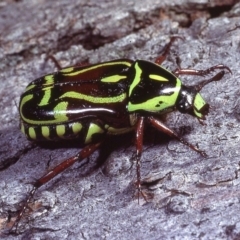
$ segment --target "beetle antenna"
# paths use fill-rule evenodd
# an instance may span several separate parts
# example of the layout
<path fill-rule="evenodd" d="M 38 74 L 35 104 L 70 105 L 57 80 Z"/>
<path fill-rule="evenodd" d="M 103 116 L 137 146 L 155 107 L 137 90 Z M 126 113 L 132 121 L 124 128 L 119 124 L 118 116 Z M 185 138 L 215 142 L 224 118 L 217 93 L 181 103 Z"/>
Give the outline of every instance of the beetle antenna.
<path fill-rule="evenodd" d="M 225 73 L 224 71 L 220 71 L 220 72 L 216 74 L 216 75 L 211 78 L 207 80 L 204 80 L 196 85 L 194 87 L 197 92 L 201 91 L 202 88 L 206 85 L 210 83 L 210 82 L 217 81 L 221 80 Z"/>
<path fill-rule="evenodd" d="M 225 71 L 223 70 L 221 71 L 211 78 L 207 80 L 204 80 L 198 84 L 194 86 L 197 91 L 199 92 L 203 87 L 211 82 L 216 81 L 217 81 L 221 80 L 225 73 Z M 224 65 L 220 64 L 215 66 L 214 66 L 206 70 L 202 70 L 198 71 L 195 72 L 196 75 L 202 75 L 202 76 L 206 75 L 210 73 L 216 69 L 225 69 L 230 73 L 232 74 L 232 72 L 229 67 L 228 67 Z"/>
<path fill-rule="evenodd" d="M 198 92 L 206 85 L 211 82 L 221 80 L 225 73 L 224 70 L 226 70 L 230 73 L 232 74 L 232 72 L 229 67 L 228 67 L 224 65 L 220 64 L 209 68 L 205 70 L 186 69 L 179 68 L 174 71 L 174 73 L 176 76 L 183 75 L 190 75 L 203 76 L 207 75 L 211 73 L 217 69 L 222 70 L 222 71 L 218 73 L 213 77 L 207 80 L 204 80 L 196 85 L 191 86 L 197 90 Z M 177 63 L 178 63 L 179 66 L 179 60 Z"/>

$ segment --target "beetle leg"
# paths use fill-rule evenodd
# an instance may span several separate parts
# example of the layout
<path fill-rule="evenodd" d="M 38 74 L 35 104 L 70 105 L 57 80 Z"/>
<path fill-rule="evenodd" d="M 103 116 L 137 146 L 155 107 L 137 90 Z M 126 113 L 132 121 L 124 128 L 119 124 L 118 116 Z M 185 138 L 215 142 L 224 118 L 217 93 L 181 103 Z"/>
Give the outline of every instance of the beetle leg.
<path fill-rule="evenodd" d="M 76 155 L 65 160 L 59 164 L 47 173 L 40 178 L 33 184 L 33 188 L 30 192 L 27 198 L 24 203 L 24 204 L 19 213 L 15 221 L 10 229 L 10 233 L 15 233 L 17 232 L 17 228 L 20 221 L 27 208 L 30 201 L 33 197 L 35 193 L 40 187 L 48 182 L 56 176 L 61 173 L 68 168 L 78 161 L 81 161 L 88 157 L 95 151 L 100 147 L 101 142 L 93 144 L 90 144 L 86 146 Z"/>
<path fill-rule="evenodd" d="M 178 135 L 178 134 L 169 128 L 160 121 L 157 119 L 153 117 L 148 117 L 148 121 L 149 121 L 151 125 L 160 131 L 165 133 L 171 137 L 175 138 L 183 144 L 189 147 L 193 150 L 199 153 L 203 156 L 205 157 L 207 156 L 206 153 L 190 143 L 185 140 L 179 136 Z"/>
<path fill-rule="evenodd" d="M 56 58 L 52 55 L 48 55 L 47 57 L 47 61 L 49 58 L 55 65 L 58 70 L 62 69 L 61 65 L 59 63 Z"/>
<path fill-rule="evenodd" d="M 53 55 L 50 55 L 46 58 L 49 59 L 55 64 L 55 65 L 58 70 L 61 70 L 62 68 L 58 61 L 57 60 Z M 87 66 L 89 65 L 89 61 L 87 60 L 84 61 L 79 63 L 78 63 L 74 66 L 77 66 L 82 67 Z"/>
<path fill-rule="evenodd" d="M 186 69 L 182 69 L 182 68 L 177 69 L 173 72 L 175 76 L 182 75 L 191 75 L 204 76 L 209 74 L 217 69 L 223 70 L 224 69 L 228 70 L 231 74 L 232 73 L 230 69 L 227 66 L 220 64 L 209 68 L 205 70 Z"/>
<path fill-rule="evenodd" d="M 143 140 L 144 122 L 144 117 L 140 117 L 137 122 L 136 129 L 136 136 L 135 140 L 136 152 L 136 166 L 137 180 L 138 198 L 138 203 L 139 201 L 139 194 L 141 194 L 145 200 L 146 201 L 147 201 L 146 197 L 142 191 L 141 186 L 141 175 L 140 171 L 141 165 L 141 158 L 142 152 Z"/>
<path fill-rule="evenodd" d="M 160 56 L 156 58 L 155 63 L 159 65 L 160 65 L 164 62 L 166 58 L 169 53 L 170 49 L 172 45 L 176 39 L 182 39 L 183 41 L 183 38 L 178 36 L 173 36 L 172 38 L 171 36 L 170 42 L 165 46 L 163 50 L 163 54 Z"/>

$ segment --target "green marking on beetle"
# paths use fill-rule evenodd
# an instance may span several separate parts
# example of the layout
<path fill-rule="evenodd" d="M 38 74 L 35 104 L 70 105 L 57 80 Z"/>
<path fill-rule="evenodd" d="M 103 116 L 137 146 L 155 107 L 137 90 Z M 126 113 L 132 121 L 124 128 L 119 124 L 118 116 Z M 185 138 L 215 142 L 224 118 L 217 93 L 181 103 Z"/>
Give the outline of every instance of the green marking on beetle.
<path fill-rule="evenodd" d="M 64 102 L 61 102 L 55 106 L 53 110 L 54 114 L 54 117 L 56 119 L 52 121 L 55 123 L 56 123 L 68 121 L 68 118 L 66 114 L 67 112 L 68 102 L 62 101 Z M 49 121 L 45 121 L 48 122 L 52 122 L 51 120 Z"/>
<path fill-rule="evenodd" d="M 30 94 L 25 96 L 21 99 L 20 106 L 20 112 L 21 112 L 23 105 L 27 103 L 26 102 L 30 101 L 34 96 L 32 95 L 34 94 Z"/>
<path fill-rule="evenodd" d="M 99 68 L 106 66 L 119 65 L 119 64 L 126 65 L 128 67 L 132 66 L 131 65 L 131 63 L 122 61 L 118 61 L 120 62 L 113 62 L 103 63 L 92 66 L 87 67 L 78 71 L 74 71 L 69 73 L 63 73 L 64 76 L 73 76 L 81 74 L 85 72 L 93 70 Z"/>
<path fill-rule="evenodd" d="M 107 134 L 114 135 L 124 134 L 133 130 L 134 129 L 133 127 L 125 128 L 118 128 L 110 127 L 109 125 L 105 125 L 104 127 L 107 131 Z"/>
<path fill-rule="evenodd" d="M 64 137 L 65 131 L 66 133 L 66 129 L 65 125 L 61 124 L 62 125 L 57 125 L 56 127 L 56 131 L 57 135 L 61 138 Z"/>
<path fill-rule="evenodd" d="M 131 84 L 129 88 L 129 96 L 131 96 L 131 94 L 134 88 L 138 85 L 141 80 L 141 76 L 142 72 L 141 68 L 139 67 L 137 62 L 136 61 L 134 68 L 135 66 L 135 76 L 132 83 Z"/>
<path fill-rule="evenodd" d="M 110 83 L 114 83 L 118 82 L 123 79 L 125 79 L 128 77 L 126 76 L 117 75 L 113 75 L 111 76 L 102 78 L 101 81 L 102 82 Z"/>
<path fill-rule="evenodd" d="M 46 137 L 44 138 L 49 139 L 50 134 L 50 130 L 48 126 L 43 126 L 42 125 L 41 130 L 43 137 Z"/>
<path fill-rule="evenodd" d="M 62 73 L 69 73 L 73 71 L 74 71 L 74 67 L 66 67 L 68 68 L 64 68 L 59 71 Z"/>
<path fill-rule="evenodd" d="M 59 97 L 60 99 L 65 98 L 74 98 L 76 99 L 88 101 L 94 103 L 112 103 L 121 102 L 126 99 L 126 93 L 123 93 L 117 96 L 111 97 L 100 97 L 92 96 L 84 94 L 77 92 L 71 91 L 69 91 L 63 94 L 63 95 Z"/>
<path fill-rule="evenodd" d="M 27 123 L 37 125 L 47 124 L 51 124 L 63 122 L 69 121 L 68 120 L 67 114 L 66 116 L 67 110 L 68 102 L 61 102 L 55 106 L 55 107 L 53 110 L 55 119 L 49 120 L 35 120 L 29 119 L 24 117 L 22 113 L 22 108 L 25 103 L 33 98 L 33 95 L 28 95 L 24 97 L 23 97 L 21 102 L 20 105 L 20 112 L 22 120 Z"/>
<path fill-rule="evenodd" d="M 202 114 L 194 109 L 195 110 L 193 110 L 196 117 L 198 118 L 202 118 L 203 116 L 203 114 Z"/>
<path fill-rule="evenodd" d="M 78 134 L 81 130 L 82 128 L 82 124 L 78 122 L 76 122 L 72 124 L 72 130 L 74 134 Z"/>
<path fill-rule="evenodd" d="M 34 128 L 33 127 L 29 127 L 29 128 L 28 132 L 29 130 L 28 135 L 29 137 L 34 140 L 36 139 L 36 133 Z"/>
<path fill-rule="evenodd" d="M 46 82 L 47 83 L 42 84 L 45 85 L 52 85 L 54 82 L 54 76 L 55 75 L 51 74 L 44 77 L 44 78 Z"/>
<path fill-rule="evenodd" d="M 169 80 L 166 78 L 160 75 L 152 74 L 150 74 L 149 77 L 150 79 L 164 82 L 168 82 Z"/>
<path fill-rule="evenodd" d="M 194 99 L 194 108 L 198 110 L 199 111 L 206 103 L 202 97 L 199 93 L 197 93 Z"/>
<path fill-rule="evenodd" d="M 68 103 L 64 101 L 57 104 L 53 110 L 55 119 L 49 120 L 34 120 L 25 118 L 22 113 L 22 109 L 24 105 L 25 104 L 33 98 L 33 95 L 27 95 L 22 98 L 20 104 L 20 114 L 23 121 L 27 123 L 36 125 L 51 124 L 68 121 L 68 117 L 66 116 Z"/>
<path fill-rule="evenodd" d="M 41 100 L 41 102 L 37 105 L 39 106 L 43 106 L 48 105 L 49 101 L 51 97 L 51 89 L 46 89 L 48 90 L 44 89 L 44 95 Z"/>
<path fill-rule="evenodd" d="M 168 109 L 172 107 L 176 104 L 177 96 L 178 98 L 179 91 L 181 87 L 181 83 L 180 79 L 177 78 L 176 81 L 176 86 L 170 89 L 169 87 L 168 89 L 168 93 L 171 92 L 173 93 L 171 95 L 167 95 L 157 96 L 142 103 L 134 104 L 133 105 L 130 101 L 128 104 L 128 111 L 131 112 L 137 111 L 140 110 L 144 110 L 150 112 L 160 112 Z"/>
<path fill-rule="evenodd" d="M 19 106 L 21 118 L 25 121 L 28 122 L 29 120 L 23 116 L 22 109 L 24 105 L 25 103 L 26 105 L 26 102 L 30 101 L 33 97 L 33 95 L 31 94 L 29 95 L 27 95 L 22 98 L 20 102 L 20 108 Z"/>
<path fill-rule="evenodd" d="M 104 133 L 104 131 L 101 127 L 94 123 L 90 123 L 87 134 L 85 140 L 85 144 L 87 144 L 91 142 L 92 140 L 92 136 L 97 133 L 99 134 Z"/>
<path fill-rule="evenodd" d="M 194 108 L 194 113 L 198 118 L 202 118 L 203 114 L 202 114 L 199 112 L 202 108 L 203 107 L 207 104 L 206 103 L 200 94 L 201 93 L 197 93 L 194 99 L 193 108 L 194 106 L 193 110 Z"/>
<path fill-rule="evenodd" d="M 31 84 L 27 86 L 25 90 L 25 92 L 29 91 L 37 86 L 35 84 Z"/>
<path fill-rule="evenodd" d="M 27 134 L 25 132 L 25 128 L 23 123 L 21 123 L 21 131 L 23 134 Z"/>

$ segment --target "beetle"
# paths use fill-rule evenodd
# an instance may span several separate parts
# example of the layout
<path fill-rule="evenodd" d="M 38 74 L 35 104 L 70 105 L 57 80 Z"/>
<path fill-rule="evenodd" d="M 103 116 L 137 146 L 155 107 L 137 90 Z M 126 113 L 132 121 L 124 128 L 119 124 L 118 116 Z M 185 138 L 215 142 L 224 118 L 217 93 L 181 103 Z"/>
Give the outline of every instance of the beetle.
<path fill-rule="evenodd" d="M 21 131 L 32 141 L 53 141 L 80 138 L 85 146 L 78 154 L 65 160 L 35 182 L 25 202 L 12 227 L 16 229 L 29 203 L 37 189 L 49 181 L 76 162 L 85 159 L 98 149 L 107 135 L 117 135 L 135 131 L 137 187 L 138 193 L 145 197 L 141 189 L 140 160 L 142 155 L 144 125 L 148 124 L 160 131 L 178 140 L 203 156 L 206 154 L 195 146 L 182 138 L 174 131 L 169 128 L 159 119 L 163 114 L 176 110 L 182 113 L 187 113 L 198 119 L 201 124 L 209 111 L 209 106 L 199 93 L 203 87 L 211 82 L 221 80 L 226 71 L 232 72 L 227 66 L 220 64 L 204 70 L 185 69 L 179 68 L 172 73 L 160 65 L 166 58 L 172 44 L 178 37 L 172 37 L 170 41 L 166 46 L 161 56 L 156 59 L 155 63 L 143 60 L 122 59 L 90 65 L 68 67 L 39 78 L 29 84 L 20 98 L 19 107 Z M 216 70 L 221 70 L 211 78 L 192 86 L 185 86 L 179 78 L 179 75 L 192 75 L 205 76 Z"/>

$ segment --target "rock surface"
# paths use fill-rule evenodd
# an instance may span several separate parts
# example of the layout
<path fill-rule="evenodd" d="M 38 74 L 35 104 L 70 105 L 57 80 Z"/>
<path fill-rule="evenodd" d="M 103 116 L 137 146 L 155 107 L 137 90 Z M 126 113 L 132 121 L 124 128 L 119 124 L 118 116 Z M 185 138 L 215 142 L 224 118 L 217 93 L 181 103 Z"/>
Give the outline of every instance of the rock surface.
<path fill-rule="evenodd" d="M 7 0 L 0 3 L 0 77 L 0 171 L 0 231 L 4 232 L 14 219 L 22 202 L 32 187 L 31 183 L 66 158 L 76 154 L 79 150 L 78 143 L 38 145 L 27 141 L 19 130 L 18 104 L 20 95 L 28 83 L 38 77 L 57 70 L 54 63 L 46 59 L 51 53 L 63 67 L 86 61 L 93 63 L 102 62 L 120 58 L 154 60 L 172 35 L 184 36 L 185 41 L 178 40 L 174 45 L 167 59 L 163 65 L 170 70 L 176 70 L 176 56 L 180 59 L 182 68 L 204 69 L 217 64 L 224 64 L 231 68 L 233 75 L 226 74 L 220 82 L 208 84 L 201 93 L 211 106 L 211 111 L 203 127 L 194 118 L 176 112 L 168 115 L 166 121 L 169 126 L 182 134 L 188 141 L 199 145 L 208 155 L 205 159 L 176 141 L 169 138 L 162 134 L 156 134 L 150 129 L 146 132 L 141 171 L 145 191 L 153 197 L 146 203 L 142 198 L 138 204 L 137 193 L 135 189 L 136 173 L 132 135 L 122 136 L 106 143 L 98 160 L 98 152 L 89 158 L 89 164 L 77 164 L 72 167 L 40 189 L 34 197 L 29 215 L 24 218 L 19 227 L 19 236 L 1 234 L 1 238 L 12 239 L 177 239 L 240 239 L 240 180 L 239 176 L 240 104 L 239 76 L 240 48 L 240 4 L 235 1 L 197 1 L 192 0 L 170 1 L 162 0 L 134 1 L 107 0 L 97 1 L 82 0 L 68 1 L 64 0 L 54 1 L 13 1 Z M 182 76 L 182 82 L 192 84 L 201 78 Z"/>

